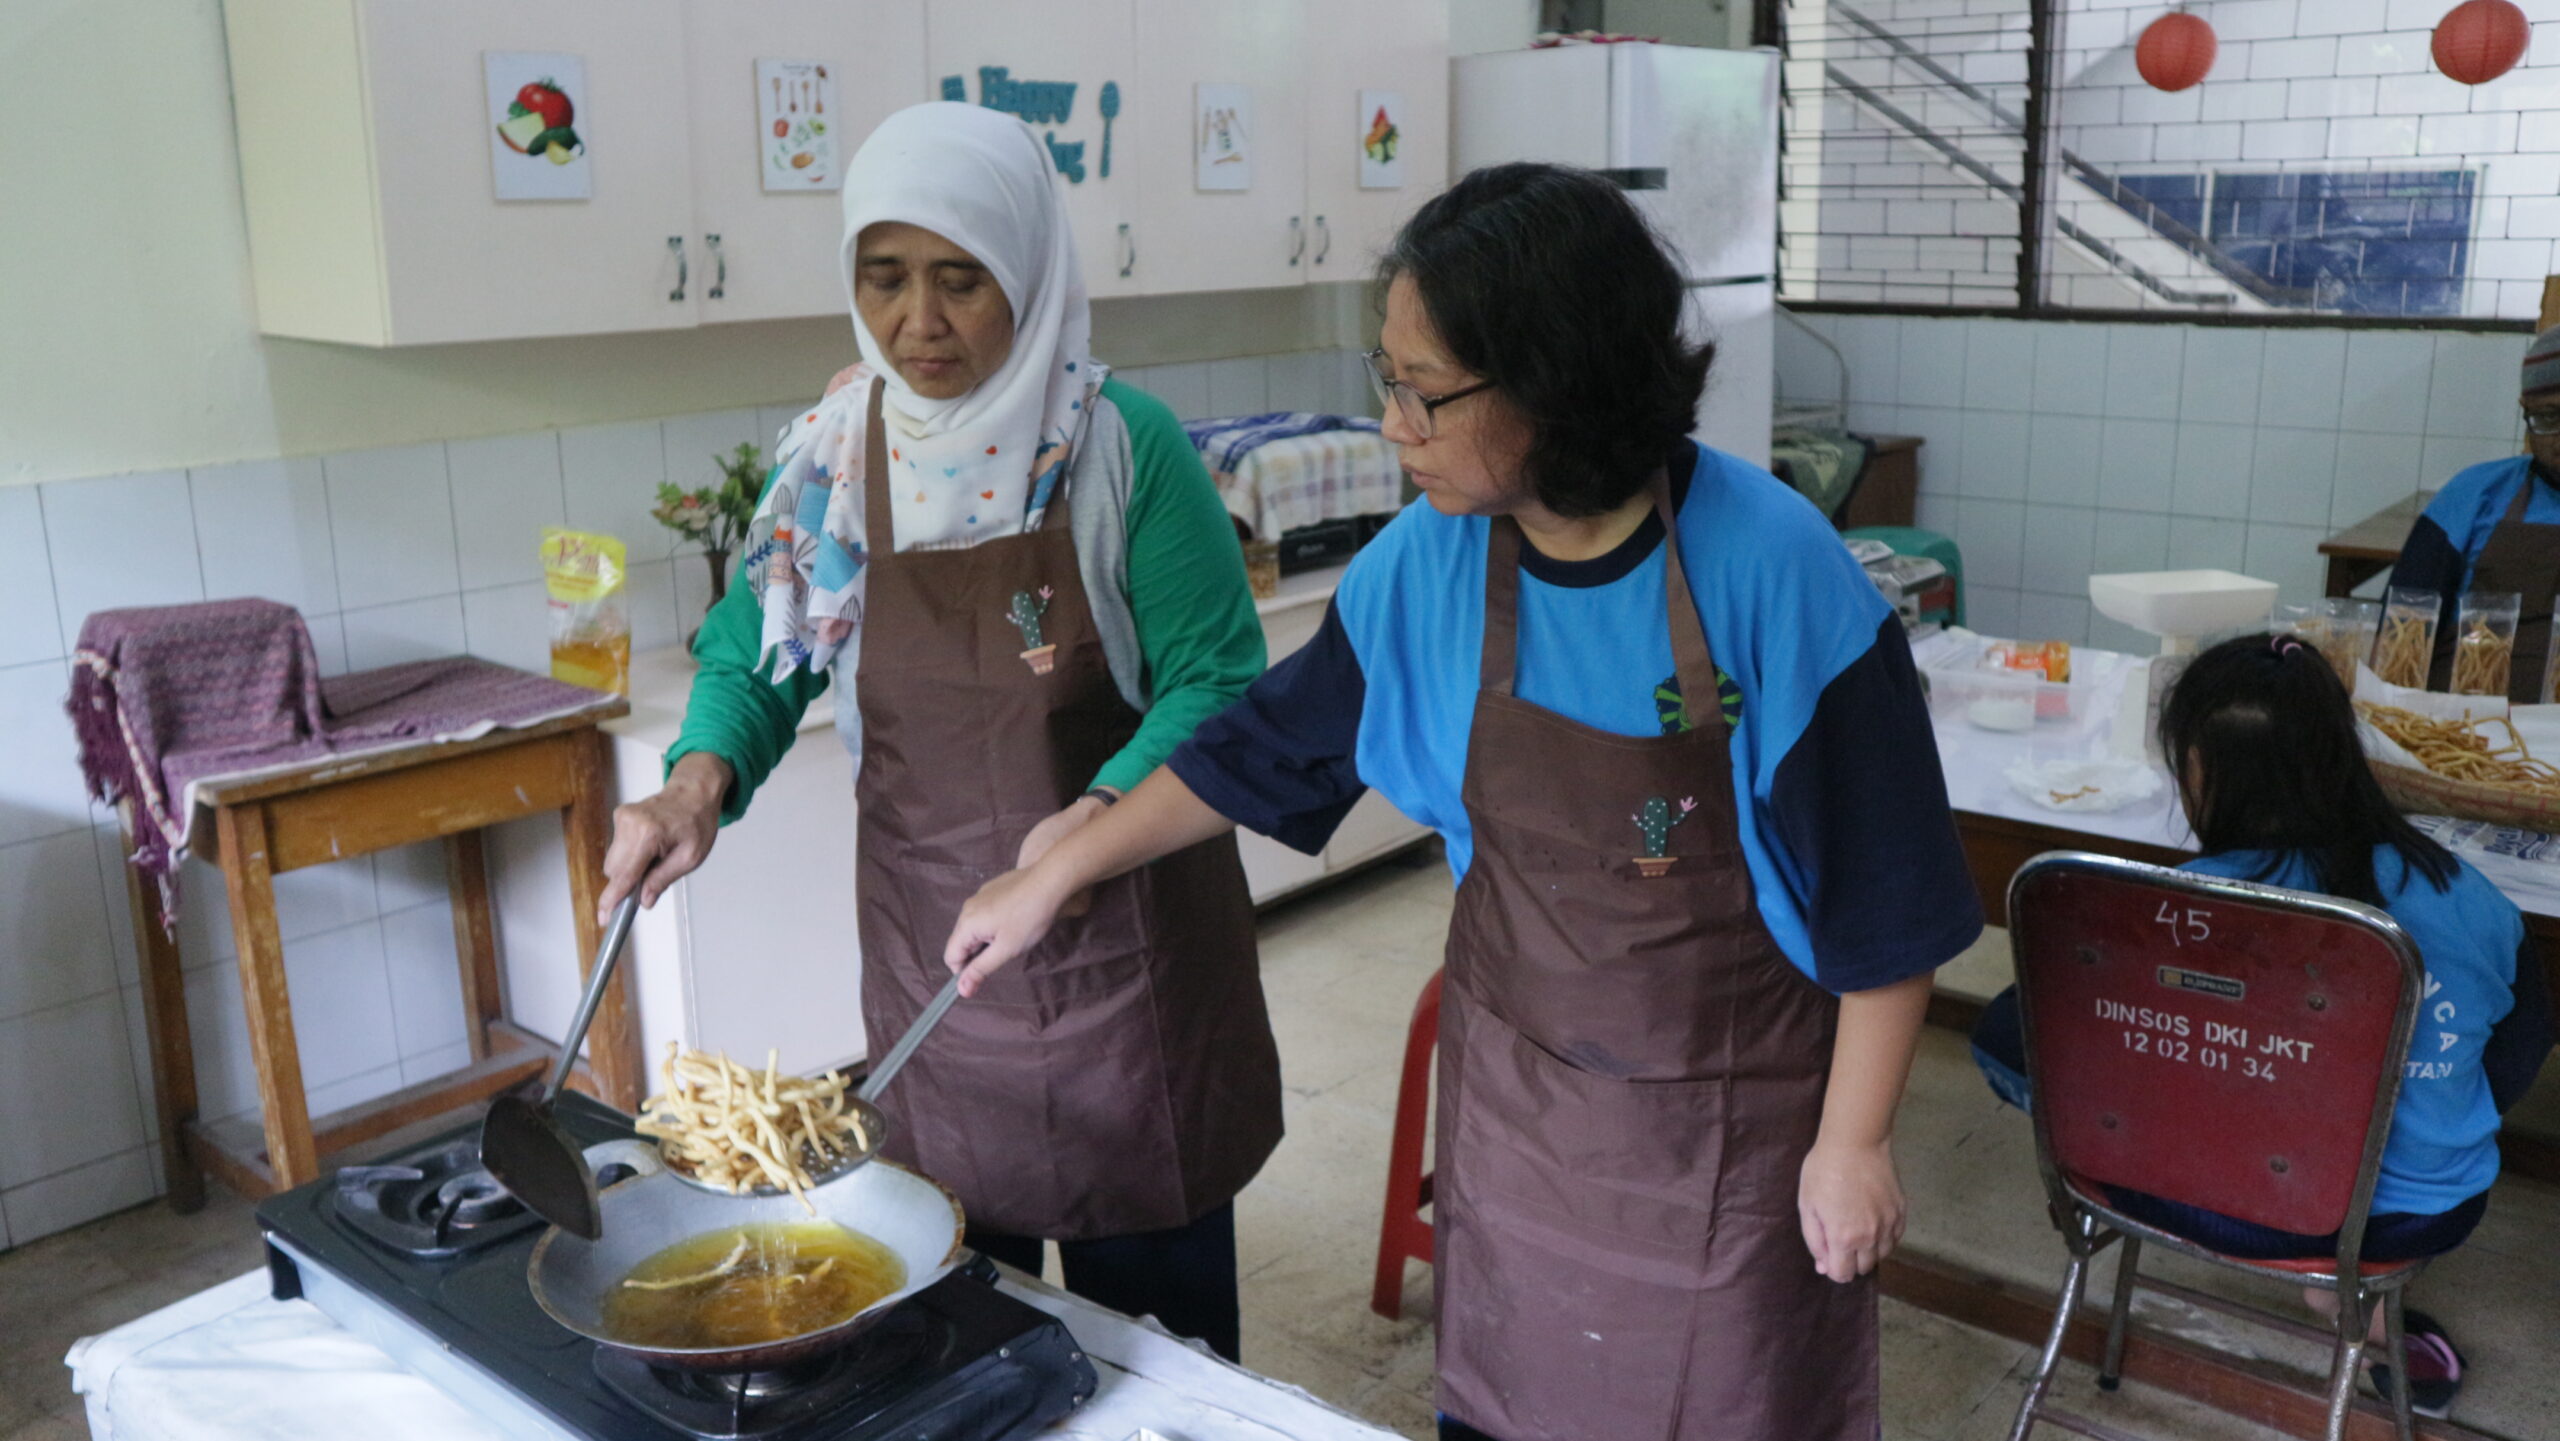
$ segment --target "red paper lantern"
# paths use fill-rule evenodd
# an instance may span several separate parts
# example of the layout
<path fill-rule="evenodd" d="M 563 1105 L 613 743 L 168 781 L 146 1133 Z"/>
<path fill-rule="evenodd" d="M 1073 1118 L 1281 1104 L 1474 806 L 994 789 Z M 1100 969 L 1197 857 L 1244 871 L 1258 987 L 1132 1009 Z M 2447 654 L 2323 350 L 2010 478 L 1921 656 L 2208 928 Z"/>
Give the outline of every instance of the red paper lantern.
<path fill-rule="evenodd" d="M 2212 66 L 2218 52 L 2218 39 L 2206 20 L 2182 11 L 2164 15 L 2145 28 L 2136 45 L 2135 59 L 2138 72 L 2147 83 L 2164 92 L 2183 91 L 2203 81 Z"/>
<path fill-rule="evenodd" d="M 2445 76 L 2465 85 L 2479 85 L 2504 75 L 2522 59 L 2531 41 L 2531 27 L 2525 13 L 2509 0 L 2466 0 L 2446 14 L 2433 31 L 2431 50 L 2436 66 Z"/>

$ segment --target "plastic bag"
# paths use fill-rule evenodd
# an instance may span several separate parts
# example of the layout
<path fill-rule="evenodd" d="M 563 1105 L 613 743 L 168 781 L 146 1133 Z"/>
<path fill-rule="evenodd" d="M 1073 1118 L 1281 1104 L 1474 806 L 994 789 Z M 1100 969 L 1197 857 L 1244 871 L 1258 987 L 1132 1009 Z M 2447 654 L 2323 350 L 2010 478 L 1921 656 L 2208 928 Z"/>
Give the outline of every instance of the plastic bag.
<path fill-rule="evenodd" d="M 622 541 L 610 536 L 545 527 L 540 548 L 548 600 L 552 677 L 566 683 L 628 696 L 631 640 L 626 595 L 626 552 Z"/>

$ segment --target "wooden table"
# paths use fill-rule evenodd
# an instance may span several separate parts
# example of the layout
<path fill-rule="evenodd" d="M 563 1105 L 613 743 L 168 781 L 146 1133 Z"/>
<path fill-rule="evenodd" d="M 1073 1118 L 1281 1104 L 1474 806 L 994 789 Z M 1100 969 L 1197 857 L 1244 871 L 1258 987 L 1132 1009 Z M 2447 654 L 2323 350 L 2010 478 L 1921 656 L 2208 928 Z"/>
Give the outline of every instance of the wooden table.
<path fill-rule="evenodd" d="M 128 867 L 167 1183 L 172 1205 L 185 1212 L 203 1204 L 203 1172 L 254 1198 L 316 1180 L 320 1157 L 452 1109 L 475 1104 L 542 1073 L 558 1054 L 555 1046 L 505 1020 L 499 962 L 480 832 L 485 827 L 549 811 L 562 815 L 581 978 L 598 945 L 597 905 L 613 805 L 607 739 L 596 727 L 628 710 L 615 698 L 579 712 L 465 741 L 406 745 L 198 785 L 195 799 L 213 813 L 202 854 L 219 865 L 225 880 L 262 1110 L 259 1121 L 201 1122 L 181 960 L 162 916 L 158 884 Z M 349 1109 L 314 1119 L 308 1112 L 272 887 L 275 874 L 436 838 L 445 842 L 471 1064 Z M 577 1080 L 581 1088 L 624 1111 L 637 1110 L 644 1080 L 627 967 L 601 1001 Z"/>
<path fill-rule="evenodd" d="M 2408 534 L 2432 494 L 2421 492 L 2388 507 L 2323 540 L 2316 549 L 2327 559 L 2324 595 L 2341 598 L 2395 563 Z"/>

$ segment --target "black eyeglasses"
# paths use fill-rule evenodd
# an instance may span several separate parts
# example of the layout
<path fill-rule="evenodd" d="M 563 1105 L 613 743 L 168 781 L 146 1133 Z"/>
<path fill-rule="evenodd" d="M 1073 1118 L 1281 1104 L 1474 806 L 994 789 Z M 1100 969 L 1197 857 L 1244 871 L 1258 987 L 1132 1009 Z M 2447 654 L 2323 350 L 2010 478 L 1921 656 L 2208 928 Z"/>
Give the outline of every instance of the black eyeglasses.
<path fill-rule="evenodd" d="M 1444 405 L 1492 388 L 1493 382 L 1483 381 L 1437 396 L 1427 396 L 1408 383 L 1388 376 L 1383 367 L 1385 356 L 1383 349 L 1374 349 L 1363 356 L 1376 395 L 1382 406 L 1392 401 L 1401 413 L 1409 428 L 1426 441 L 1435 433 L 1434 412 Z"/>
<path fill-rule="evenodd" d="M 2560 434 L 2560 407 L 2523 407 L 2523 415 L 2527 430 L 2533 435 L 2544 436 Z"/>

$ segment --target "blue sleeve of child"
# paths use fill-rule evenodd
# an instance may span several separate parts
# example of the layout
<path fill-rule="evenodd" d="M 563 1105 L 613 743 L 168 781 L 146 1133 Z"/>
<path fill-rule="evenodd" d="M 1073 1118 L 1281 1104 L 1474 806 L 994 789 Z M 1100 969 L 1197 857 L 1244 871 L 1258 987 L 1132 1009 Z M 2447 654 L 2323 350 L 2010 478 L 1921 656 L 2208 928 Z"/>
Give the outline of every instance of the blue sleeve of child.
<path fill-rule="evenodd" d="M 2481 1057 L 2497 1110 L 2503 1115 L 2530 1087 L 2554 1042 L 2554 1026 L 2547 974 L 2529 931 L 2518 945 L 2512 989 L 2513 1002 L 2507 1014 L 2494 1024 Z"/>

